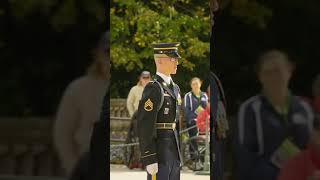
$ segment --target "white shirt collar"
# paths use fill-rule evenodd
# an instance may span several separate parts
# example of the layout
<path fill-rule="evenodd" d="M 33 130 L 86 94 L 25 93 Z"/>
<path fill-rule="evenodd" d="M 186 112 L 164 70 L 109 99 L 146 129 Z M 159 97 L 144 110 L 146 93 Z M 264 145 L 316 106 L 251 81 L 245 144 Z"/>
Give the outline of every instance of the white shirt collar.
<path fill-rule="evenodd" d="M 168 76 L 162 73 L 158 72 L 155 73 L 160 76 L 165 82 L 165 83 L 170 84 L 171 84 L 171 76 Z"/>

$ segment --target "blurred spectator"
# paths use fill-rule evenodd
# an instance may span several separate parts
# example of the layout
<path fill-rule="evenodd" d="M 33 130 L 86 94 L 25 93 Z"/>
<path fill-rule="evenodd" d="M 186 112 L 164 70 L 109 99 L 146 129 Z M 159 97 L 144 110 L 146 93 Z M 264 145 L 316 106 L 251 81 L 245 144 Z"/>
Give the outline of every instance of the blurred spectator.
<path fill-rule="evenodd" d="M 206 94 L 206 93 L 201 91 L 201 85 L 202 83 L 200 79 L 196 77 L 195 77 L 191 79 L 190 84 L 192 89 L 193 90 L 184 95 L 184 116 L 187 127 L 188 128 L 195 126 L 195 128 L 193 128 L 188 131 L 190 139 L 191 138 L 193 138 L 191 141 L 189 149 L 191 155 L 191 159 L 196 163 L 196 167 L 202 168 L 202 163 L 201 165 L 198 153 L 198 146 L 196 138 L 194 138 L 194 137 L 198 135 L 198 130 L 196 126 L 197 115 L 201 112 L 206 108 L 208 102 L 208 98 Z"/>
<path fill-rule="evenodd" d="M 54 142 L 61 162 L 66 174 L 69 175 L 79 159 L 84 153 L 89 151 L 90 139 L 94 124 L 99 119 L 103 98 L 105 95 L 109 82 L 109 61 L 106 61 L 107 48 L 105 43 L 109 33 L 106 33 L 96 48 L 92 50 L 94 60 L 88 68 L 85 75 L 71 82 L 66 89 L 59 105 L 54 126 Z"/>
<path fill-rule="evenodd" d="M 211 161 L 212 163 L 211 168 L 212 172 L 215 172 L 211 177 L 216 180 L 220 180 L 225 179 L 225 173 L 224 173 L 226 166 L 226 145 L 227 133 L 229 130 L 229 123 L 227 118 L 226 105 L 226 99 L 224 95 L 224 90 L 219 78 L 218 78 L 214 72 L 210 72 L 210 100 L 210 116 L 212 117 L 211 142 L 210 140 L 211 146 Z"/>
<path fill-rule="evenodd" d="M 199 130 L 199 134 L 205 134 L 206 128 L 206 119 L 208 119 L 208 128 L 210 133 L 210 105 L 209 101 L 206 107 L 203 111 L 198 114 L 196 124 L 197 122 L 197 126 Z M 208 94 L 208 101 L 210 98 L 210 85 L 207 90 Z"/>
<path fill-rule="evenodd" d="M 320 180 L 320 114 L 317 114 L 317 115 L 314 121 L 314 130 L 311 137 L 310 142 L 306 149 L 297 155 L 289 159 L 288 161 L 281 170 L 278 180 Z"/>
<path fill-rule="evenodd" d="M 89 154 L 88 153 L 83 156 L 89 155 L 88 160 L 89 158 L 89 165 L 88 176 L 85 178 L 88 180 L 93 180 L 108 179 L 109 175 L 104 168 L 108 166 L 107 161 L 109 158 L 108 153 L 108 149 L 109 145 L 107 139 L 109 132 L 107 131 L 110 117 L 110 109 L 109 98 L 110 100 L 109 86 L 108 86 L 104 97 L 103 102 L 101 109 L 100 120 L 94 124 L 93 132 L 91 137 Z M 110 61 L 109 56 L 110 58 L 110 51 L 109 34 L 107 31 L 103 36 L 100 42 L 100 47 L 102 47 L 101 52 L 103 52 L 105 59 L 107 63 L 107 84 L 111 83 L 110 82 Z M 86 172 L 87 168 L 82 171 Z M 81 159 L 79 163 L 77 164 L 81 163 Z"/>
<path fill-rule="evenodd" d="M 313 83 L 312 91 L 313 95 L 313 101 L 312 105 L 314 109 L 315 112 L 320 113 L 320 73 L 316 78 Z"/>
<path fill-rule="evenodd" d="M 143 71 L 140 76 L 139 79 L 138 84 L 131 88 L 131 89 L 128 95 L 127 100 L 127 107 L 130 117 L 132 117 L 135 112 L 138 108 L 138 105 L 142 95 L 145 85 L 151 80 L 151 76 L 149 71 Z"/>
<path fill-rule="evenodd" d="M 126 141 L 127 144 L 131 143 L 138 142 L 136 129 L 137 125 L 136 116 L 136 112 L 138 108 L 139 102 L 142 96 L 143 91 L 146 84 L 151 81 L 151 76 L 149 71 L 143 71 L 140 75 L 138 83 L 133 87 L 131 89 L 128 95 L 127 102 L 127 107 L 129 114 L 131 118 L 131 123 L 129 128 L 128 135 Z M 142 168 L 142 164 L 140 161 L 140 155 L 139 146 L 133 146 L 126 148 L 125 155 L 125 162 L 128 168 L 132 169 L 135 168 Z"/>
<path fill-rule="evenodd" d="M 259 95 L 252 97 L 244 102 L 240 107 L 238 115 L 235 142 L 236 140 L 236 151 L 237 175 L 239 180 L 275 180 L 283 163 L 294 153 L 298 152 L 299 150 L 304 149 L 312 129 L 313 114 L 311 108 L 307 103 L 293 95 L 288 88 L 289 83 L 294 67 L 292 63 L 283 52 L 276 50 L 272 50 L 261 56 L 257 64 L 257 72 L 258 78 L 262 86 L 262 91 Z"/>

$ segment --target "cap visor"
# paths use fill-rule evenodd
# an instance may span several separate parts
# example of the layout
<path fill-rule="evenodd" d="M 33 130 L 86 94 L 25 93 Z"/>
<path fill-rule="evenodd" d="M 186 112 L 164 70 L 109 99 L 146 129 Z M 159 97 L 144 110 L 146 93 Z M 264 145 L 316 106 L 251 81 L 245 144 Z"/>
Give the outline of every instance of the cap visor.
<path fill-rule="evenodd" d="M 166 55 L 173 58 L 181 58 L 181 57 L 177 52 L 173 52 L 171 53 L 167 53 Z"/>

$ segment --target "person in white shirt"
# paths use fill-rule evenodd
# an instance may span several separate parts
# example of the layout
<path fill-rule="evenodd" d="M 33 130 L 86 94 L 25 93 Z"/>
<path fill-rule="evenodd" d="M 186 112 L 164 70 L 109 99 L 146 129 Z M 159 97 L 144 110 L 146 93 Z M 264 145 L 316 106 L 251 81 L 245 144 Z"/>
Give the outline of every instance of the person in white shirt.
<path fill-rule="evenodd" d="M 151 76 L 149 71 L 143 71 L 140 76 L 139 79 L 138 84 L 131 88 L 131 89 L 128 95 L 127 100 L 127 109 L 129 113 L 129 116 L 132 117 L 135 112 L 138 108 L 138 105 L 142 95 L 145 85 L 151 80 Z"/>

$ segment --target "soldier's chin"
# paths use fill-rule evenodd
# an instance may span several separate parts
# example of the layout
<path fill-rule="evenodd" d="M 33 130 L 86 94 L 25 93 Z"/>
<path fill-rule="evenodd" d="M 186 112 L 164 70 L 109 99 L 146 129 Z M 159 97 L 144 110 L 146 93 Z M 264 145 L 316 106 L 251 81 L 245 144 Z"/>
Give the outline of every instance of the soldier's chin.
<path fill-rule="evenodd" d="M 170 74 L 176 74 L 177 69 L 176 69 Z"/>

